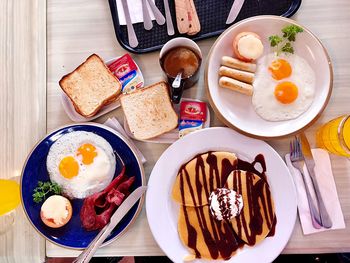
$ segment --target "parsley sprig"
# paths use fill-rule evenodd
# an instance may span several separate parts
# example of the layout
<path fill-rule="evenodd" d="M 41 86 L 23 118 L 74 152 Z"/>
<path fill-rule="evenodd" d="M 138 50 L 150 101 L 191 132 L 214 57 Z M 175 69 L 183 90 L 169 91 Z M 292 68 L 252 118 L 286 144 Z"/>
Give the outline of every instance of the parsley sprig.
<path fill-rule="evenodd" d="M 34 190 L 33 197 L 33 201 L 37 203 L 39 203 L 46 199 L 46 195 L 50 194 L 51 193 L 55 194 L 60 195 L 62 191 L 61 187 L 56 183 L 52 182 L 44 182 L 40 181 L 39 180 L 38 185 Z"/>
<path fill-rule="evenodd" d="M 277 55 L 280 55 L 281 52 L 288 53 L 294 53 L 294 49 L 291 42 L 295 42 L 297 34 L 303 32 L 302 28 L 296 25 L 289 25 L 284 27 L 281 31 L 283 34 L 282 36 L 278 35 L 273 35 L 269 37 L 269 39 L 271 47 L 275 47 Z"/>

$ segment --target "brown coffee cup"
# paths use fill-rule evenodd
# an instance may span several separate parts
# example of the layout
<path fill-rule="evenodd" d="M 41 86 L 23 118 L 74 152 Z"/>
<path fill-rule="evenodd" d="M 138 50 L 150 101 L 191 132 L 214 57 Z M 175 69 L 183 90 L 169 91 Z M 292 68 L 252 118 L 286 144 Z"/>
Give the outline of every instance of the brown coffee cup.
<path fill-rule="evenodd" d="M 161 50 L 159 60 L 160 64 L 170 86 L 171 98 L 174 103 L 179 103 L 182 96 L 183 90 L 191 87 L 198 81 L 200 68 L 202 60 L 202 56 L 201 51 L 198 45 L 193 41 L 187 38 L 182 37 L 178 37 L 171 40 L 166 43 Z"/>

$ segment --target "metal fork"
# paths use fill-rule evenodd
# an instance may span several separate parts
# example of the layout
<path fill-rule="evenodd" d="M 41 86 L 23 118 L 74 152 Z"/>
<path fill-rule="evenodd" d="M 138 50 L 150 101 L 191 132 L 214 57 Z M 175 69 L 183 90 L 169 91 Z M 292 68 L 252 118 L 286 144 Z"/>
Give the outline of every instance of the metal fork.
<path fill-rule="evenodd" d="M 320 215 L 312 199 L 308 185 L 307 186 L 306 176 L 303 171 L 304 161 L 304 157 L 301 151 L 301 147 L 299 139 L 296 136 L 294 140 L 290 142 L 290 157 L 292 165 L 297 169 L 298 169 L 302 176 L 303 181 L 305 188 L 307 196 L 308 204 L 309 205 L 312 224 L 316 229 L 320 229 L 322 225 Z"/>

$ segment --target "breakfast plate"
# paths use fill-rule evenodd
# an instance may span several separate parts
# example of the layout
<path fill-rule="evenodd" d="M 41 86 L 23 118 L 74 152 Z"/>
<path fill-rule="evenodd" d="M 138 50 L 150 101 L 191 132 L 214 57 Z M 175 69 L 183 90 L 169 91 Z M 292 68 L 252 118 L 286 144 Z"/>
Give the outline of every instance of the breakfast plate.
<path fill-rule="evenodd" d="M 99 230 L 88 231 L 83 228 L 80 218 L 80 212 L 85 199 L 70 199 L 73 213 L 69 222 L 65 225 L 59 228 L 51 228 L 44 224 L 41 218 L 41 208 L 42 204 L 34 202 L 33 197 L 34 190 L 37 186 L 39 181 L 45 182 L 50 181 L 50 177 L 48 173 L 47 161 L 52 145 L 64 136 L 77 132 L 85 132 L 92 133 L 101 137 L 109 143 L 113 152 L 118 154 L 125 164 L 127 179 L 134 175 L 135 179 L 130 189 L 130 192 L 140 186 L 145 184 L 144 172 L 142 164 L 138 159 L 132 146 L 121 136 L 112 129 L 104 125 L 90 123 L 70 125 L 57 129 L 46 136 L 36 145 L 28 156 L 22 171 L 21 182 L 21 200 L 26 216 L 34 228 L 44 237 L 53 243 L 67 248 L 76 249 L 82 249 L 87 247 L 97 234 Z M 112 242 L 125 232 L 130 225 L 134 222 L 142 207 L 143 201 L 143 197 L 134 205 L 117 226 L 103 244 L 106 245 Z M 117 157 L 115 173 L 111 175 L 115 177 L 120 173 L 123 166 Z"/>
<path fill-rule="evenodd" d="M 205 71 L 205 79 L 207 92 L 210 103 L 218 117 L 228 126 L 235 129 L 244 134 L 253 137 L 263 139 L 278 138 L 294 134 L 304 129 L 309 126 L 319 117 L 326 106 L 331 95 L 333 76 L 331 62 L 326 50 L 316 36 L 310 31 L 293 20 L 277 16 L 257 16 L 240 21 L 229 28 L 216 40 L 209 53 Z M 298 56 L 307 62 L 314 74 L 314 95 L 309 107 L 305 107 L 301 114 L 295 118 L 275 121 L 267 120 L 257 113 L 252 97 L 227 89 L 220 87 L 219 82 L 220 77 L 218 73 L 223 56 L 233 57 L 233 43 L 235 36 L 243 32 L 253 32 L 259 35 L 264 48 L 263 56 L 274 53 L 274 48 L 270 47 L 269 37 L 275 35 L 281 34 L 281 30 L 288 25 L 294 25 L 302 28 L 303 32 L 297 35 L 295 42 L 292 42 L 294 53 L 288 56 Z M 273 94 L 254 99 L 263 105 L 269 105 L 274 98 Z M 279 107 L 274 113 L 283 112 L 287 106 L 282 103 L 278 103 Z M 259 66 L 264 63 L 257 60 L 257 73 L 259 70 Z M 253 94 L 253 98 L 257 90 L 253 83 L 254 89 Z M 299 87 L 299 93 L 303 93 L 303 87 Z M 266 78 L 270 78 L 268 71 L 266 69 Z M 296 79 L 300 79 L 300 75 L 294 75 Z M 292 103 L 288 107 L 293 107 L 296 105 Z M 270 65 L 265 65 L 266 68 Z"/>
<path fill-rule="evenodd" d="M 178 128 L 176 128 L 166 133 L 151 139 L 143 140 L 141 140 L 145 142 L 158 143 L 163 143 L 170 144 L 174 142 L 179 139 L 179 132 Z M 137 140 L 133 134 L 132 134 L 125 117 L 124 119 L 124 129 L 127 135 L 131 138 Z M 207 106 L 207 115 L 206 120 L 203 125 L 203 128 L 207 128 L 210 127 L 210 112 Z M 180 104 L 174 104 L 174 109 L 177 114 L 179 114 L 180 110 Z M 201 101 L 199 100 L 187 98 L 182 98 L 182 101 Z"/>
<path fill-rule="evenodd" d="M 105 106 L 98 111 L 97 114 L 91 117 L 87 118 L 83 116 L 76 112 L 76 111 L 73 104 L 66 94 L 62 91 L 61 92 L 61 103 L 66 113 L 71 120 L 75 122 L 86 122 L 91 121 L 111 111 L 120 107 L 120 100 L 118 99 L 111 103 Z M 135 65 L 137 66 L 137 72 L 139 76 L 141 81 L 144 83 L 144 79 L 141 71 L 139 67 L 135 61 Z M 116 57 L 106 61 L 105 64 L 108 66 L 120 57 Z"/>
<path fill-rule="evenodd" d="M 296 218 L 297 208 L 296 192 L 294 184 L 288 169 L 282 159 L 275 150 L 266 143 L 260 140 L 253 139 L 240 134 L 228 128 L 218 127 L 200 130 L 188 135 L 172 144 L 162 155 L 155 165 L 151 173 L 148 183 L 148 190 L 146 196 L 146 212 L 151 231 L 155 239 L 160 247 L 173 262 L 183 262 L 186 256 L 190 254 L 187 248 L 181 242 L 178 231 L 178 221 L 180 205 L 172 199 L 172 189 L 179 170 L 181 166 L 198 154 L 210 151 L 226 151 L 235 153 L 239 159 L 250 162 L 259 154 L 262 154 L 265 158 L 267 170 L 267 180 L 270 187 L 271 194 L 274 200 L 277 222 L 274 235 L 266 238 L 260 243 L 253 246 L 245 246 L 237 251 L 227 262 L 256 262 L 257 258 L 261 262 L 272 262 L 281 252 L 287 243 L 293 230 Z M 208 262 L 205 260 L 197 259 L 192 262 Z"/>

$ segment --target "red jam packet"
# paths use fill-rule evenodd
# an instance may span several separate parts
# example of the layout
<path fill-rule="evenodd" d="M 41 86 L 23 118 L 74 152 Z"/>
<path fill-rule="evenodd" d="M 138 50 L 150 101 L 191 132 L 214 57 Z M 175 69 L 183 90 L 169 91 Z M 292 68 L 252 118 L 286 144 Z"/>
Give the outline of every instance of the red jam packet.
<path fill-rule="evenodd" d="M 129 54 L 125 54 L 109 65 L 108 67 L 113 74 L 119 79 L 123 77 L 129 73 L 134 70 L 137 70 L 137 67 L 135 63 Z"/>
<path fill-rule="evenodd" d="M 191 101 L 182 101 L 180 105 L 180 119 L 183 120 L 195 120 L 204 122 L 206 121 L 207 113 L 207 106 L 205 102 Z"/>

